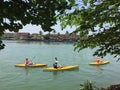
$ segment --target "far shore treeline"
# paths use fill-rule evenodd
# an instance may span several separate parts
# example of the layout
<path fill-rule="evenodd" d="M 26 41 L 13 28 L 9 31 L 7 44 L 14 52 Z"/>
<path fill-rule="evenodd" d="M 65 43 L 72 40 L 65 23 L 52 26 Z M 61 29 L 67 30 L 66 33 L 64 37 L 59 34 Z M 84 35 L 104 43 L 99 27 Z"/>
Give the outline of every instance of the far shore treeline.
<path fill-rule="evenodd" d="M 47 33 L 49 34 L 44 35 L 37 33 L 29 34 L 31 33 L 6 33 L 2 36 L 2 40 L 21 40 L 36 41 L 46 41 L 61 42 L 75 42 L 80 39 L 80 36 L 74 33 L 70 34 L 69 33 L 63 34 L 57 33 L 59 34 L 53 34 Z M 84 38 L 86 38 L 85 36 Z M 81 39 L 83 39 L 82 37 Z"/>

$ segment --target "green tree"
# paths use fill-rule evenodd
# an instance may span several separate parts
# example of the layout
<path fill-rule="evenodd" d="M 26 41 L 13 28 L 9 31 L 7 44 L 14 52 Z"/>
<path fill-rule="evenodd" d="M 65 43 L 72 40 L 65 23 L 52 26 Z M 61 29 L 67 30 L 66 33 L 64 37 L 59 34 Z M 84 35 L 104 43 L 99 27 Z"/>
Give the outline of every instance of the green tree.
<path fill-rule="evenodd" d="M 88 80 L 86 81 L 82 84 L 80 84 L 80 90 L 103 90 L 101 89 L 100 89 L 97 87 L 96 86 L 91 80 Z"/>
<path fill-rule="evenodd" d="M 5 46 L 6 45 L 2 43 L 4 42 L 0 41 L 1 45 L 0 43 L 0 49 L 3 49 Z"/>
<path fill-rule="evenodd" d="M 69 33 L 70 32 L 66 31 L 65 35 L 69 35 Z"/>
<path fill-rule="evenodd" d="M 53 30 L 53 34 L 55 35 L 56 34 L 56 30 Z"/>
<path fill-rule="evenodd" d="M 44 33 L 41 31 L 39 31 L 39 34 L 42 35 Z"/>
<path fill-rule="evenodd" d="M 72 7 L 74 3 L 74 0 L 66 0 L 68 1 L 64 0 L 0 0 L 0 36 L 5 33 L 3 32 L 6 30 L 17 32 L 20 31 L 18 30 L 24 28 L 22 27 L 28 24 L 37 25 L 41 25 L 41 28 L 45 31 L 51 31 L 54 29 L 50 28 L 56 24 L 56 16 L 59 14 L 63 15 L 62 14 L 66 11 L 64 10 L 71 9 L 71 5 Z"/>
<path fill-rule="evenodd" d="M 58 32 L 57 35 L 60 36 L 60 32 Z"/>
<path fill-rule="evenodd" d="M 70 12 L 66 12 L 68 13 L 63 16 L 58 17 L 61 18 L 62 26 L 64 28 L 68 25 L 72 26 L 76 26 L 76 30 L 73 32 L 78 33 L 79 33 L 81 37 L 83 37 L 87 35 L 87 37 L 86 39 L 82 39 L 78 41 L 75 45 L 75 50 L 77 49 L 78 51 L 88 47 L 91 48 L 100 47 L 95 51 L 94 55 L 101 56 L 99 57 L 104 57 L 105 55 L 109 53 L 110 54 L 115 56 L 113 57 L 117 57 L 118 55 L 118 60 L 120 59 L 119 54 L 120 56 L 120 2 L 117 1 L 119 0 L 81 0 L 83 1 L 79 4 L 78 0 L 76 0 L 78 4 L 77 7 L 74 7 L 74 10 Z M 91 36 L 90 34 L 91 32 Z"/>

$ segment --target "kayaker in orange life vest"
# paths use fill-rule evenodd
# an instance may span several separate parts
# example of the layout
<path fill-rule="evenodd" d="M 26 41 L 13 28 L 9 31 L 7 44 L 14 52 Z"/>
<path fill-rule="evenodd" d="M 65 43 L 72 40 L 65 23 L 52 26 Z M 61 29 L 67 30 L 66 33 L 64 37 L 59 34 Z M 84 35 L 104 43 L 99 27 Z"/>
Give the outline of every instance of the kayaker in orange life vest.
<path fill-rule="evenodd" d="M 98 64 L 100 61 L 100 60 L 97 56 L 96 61 Z"/>

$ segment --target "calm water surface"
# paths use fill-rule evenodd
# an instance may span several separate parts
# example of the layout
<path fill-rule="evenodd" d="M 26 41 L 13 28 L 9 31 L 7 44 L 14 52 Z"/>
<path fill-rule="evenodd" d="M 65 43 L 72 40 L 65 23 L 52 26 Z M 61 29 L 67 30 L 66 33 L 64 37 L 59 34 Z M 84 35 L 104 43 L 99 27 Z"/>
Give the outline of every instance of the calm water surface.
<path fill-rule="evenodd" d="M 114 58 L 112 56 L 108 55 L 103 59 L 108 60 L 109 60 L 110 64 L 105 65 L 97 67 L 88 65 L 91 62 L 95 60 L 95 57 L 91 55 L 93 54 L 94 50 L 88 49 L 83 50 L 78 53 L 77 51 L 74 51 L 74 47 L 73 44 L 65 43 L 53 43 L 33 42 L 15 41 L 4 41 L 5 45 L 6 43 L 6 48 L 2 50 L 0 50 L 0 90 L 79 90 L 80 86 L 80 84 L 84 82 L 86 80 L 91 80 L 95 82 L 98 87 L 106 87 L 110 85 L 111 84 L 116 84 L 120 83 L 120 62 L 116 62 Z M 52 66 L 52 65 L 54 61 L 54 57 L 58 57 L 58 59 L 61 65 L 79 65 L 79 69 L 77 69 L 69 71 L 47 72 L 43 72 L 42 68 L 26 68 L 14 67 L 14 64 L 19 63 L 24 63 L 24 60 L 27 56 L 29 59 L 33 59 L 35 63 L 43 63 L 48 64 L 48 67 Z"/>

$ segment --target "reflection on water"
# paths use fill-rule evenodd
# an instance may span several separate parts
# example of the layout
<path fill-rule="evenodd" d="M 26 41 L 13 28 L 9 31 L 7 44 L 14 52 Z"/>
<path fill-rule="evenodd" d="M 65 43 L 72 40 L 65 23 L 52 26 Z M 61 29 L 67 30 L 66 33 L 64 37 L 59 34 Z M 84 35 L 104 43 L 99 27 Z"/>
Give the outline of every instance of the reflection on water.
<path fill-rule="evenodd" d="M 98 71 L 98 72 L 102 70 L 102 68 L 98 65 L 94 66 L 96 67 L 96 71 Z"/>
<path fill-rule="evenodd" d="M 44 44 L 53 45 L 66 44 L 73 44 L 73 42 L 50 42 L 38 41 L 32 41 L 20 40 L 11 40 L 13 41 L 9 40 L 5 40 L 2 42 L 7 43 L 13 43 L 26 44 Z"/>
<path fill-rule="evenodd" d="M 56 71 L 50 71 L 52 72 L 54 76 L 56 76 L 62 73 L 66 72 L 70 72 L 70 71 L 74 72 L 78 72 L 79 70 L 79 68 L 75 68 L 75 69 L 66 70 Z"/>
<path fill-rule="evenodd" d="M 94 65 L 92 66 L 91 64 L 91 67 L 95 67 L 96 71 L 99 72 L 103 71 L 104 69 L 101 67 L 105 65 Z"/>
<path fill-rule="evenodd" d="M 25 68 L 25 74 L 28 75 L 29 73 L 30 68 L 26 67 Z"/>
<path fill-rule="evenodd" d="M 64 73 L 64 71 L 52 71 L 53 75 L 56 76 L 59 74 Z"/>

